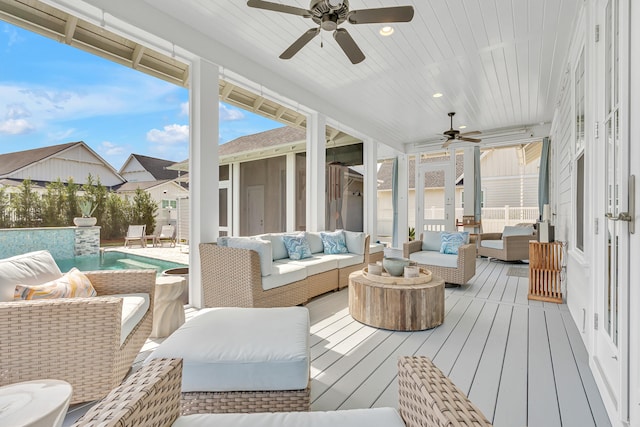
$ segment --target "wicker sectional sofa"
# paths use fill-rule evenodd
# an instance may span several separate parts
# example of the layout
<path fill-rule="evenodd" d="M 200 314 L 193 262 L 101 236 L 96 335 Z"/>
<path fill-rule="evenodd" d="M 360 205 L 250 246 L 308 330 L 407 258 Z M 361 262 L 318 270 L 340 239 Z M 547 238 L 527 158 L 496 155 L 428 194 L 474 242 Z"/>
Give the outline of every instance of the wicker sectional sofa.
<path fill-rule="evenodd" d="M 199 246 L 202 272 L 203 300 L 205 307 L 280 307 L 304 304 L 313 297 L 348 286 L 348 275 L 365 267 L 369 261 L 369 237 L 366 233 L 345 231 L 348 254 L 325 254 L 320 233 L 305 232 L 312 253 L 311 257 L 299 260 L 289 259 L 281 237 L 286 233 L 273 233 L 252 237 L 222 239 L 215 243 L 203 243 Z"/>

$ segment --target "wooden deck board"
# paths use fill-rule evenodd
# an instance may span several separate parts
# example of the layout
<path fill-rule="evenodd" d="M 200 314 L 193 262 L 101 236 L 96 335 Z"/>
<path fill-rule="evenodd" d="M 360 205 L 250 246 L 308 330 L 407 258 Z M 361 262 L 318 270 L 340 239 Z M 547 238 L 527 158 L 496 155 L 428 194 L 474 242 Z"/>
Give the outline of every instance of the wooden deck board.
<path fill-rule="evenodd" d="M 497 427 L 611 426 L 590 369 L 587 354 L 579 332 L 566 306 L 527 300 L 528 278 L 506 275 L 511 264 L 477 259 L 477 273 L 466 286 L 445 289 L 445 322 L 437 328 L 416 332 L 394 332 L 369 327 L 354 320 L 348 313 L 348 290 L 330 293 L 317 298 L 307 304 L 311 321 L 311 388 L 312 410 L 328 410 L 397 405 L 397 356 L 417 354 L 429 356 L 457 384 Z M 75 405 L 69 412 L 63 426 L 70 426 L 91 404 Z M 140 365 L 146 357 L 162 340 L 148 340 L 135 364 Z M 185 311 L 187 320 L 197 314 L 197 310 L 188 307 Z"/>

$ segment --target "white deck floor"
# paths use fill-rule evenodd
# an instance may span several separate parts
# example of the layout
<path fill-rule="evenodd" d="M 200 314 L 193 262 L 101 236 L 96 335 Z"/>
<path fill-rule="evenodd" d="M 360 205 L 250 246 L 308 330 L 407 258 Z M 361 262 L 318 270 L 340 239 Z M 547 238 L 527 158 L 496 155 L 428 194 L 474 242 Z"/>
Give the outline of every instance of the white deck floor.
<path fill-rule="evenodd" d="M 312 410 L 327 410 L 397 405 L 396 361 L 399 355 L 427 355 L 457 384 L 497 427 L 610 426 L 603 404 L 588 366 L 587 353 L 566 306 L 527 300 L 528 279 L 514 274 L 526 273 L 528 265 L 508 264 L 478 259 L 477 273 L 467 286 L 446 289 L 446 321 L 435 329 L 418 332 L 395 332 L 368 327 L 352 319 L 348 312 L 348 294 L 347 289 L 317 298 L 308 304 L 311 320 L 311 383 Z M 160 340 L 149 340 L 138 359 L 138 363 L 158 344 Z M 70 425 L 85 409 L 81 407 L 69 412 L 64 426 Z M 195 310 L 187 308 L 187 318 Z"/>

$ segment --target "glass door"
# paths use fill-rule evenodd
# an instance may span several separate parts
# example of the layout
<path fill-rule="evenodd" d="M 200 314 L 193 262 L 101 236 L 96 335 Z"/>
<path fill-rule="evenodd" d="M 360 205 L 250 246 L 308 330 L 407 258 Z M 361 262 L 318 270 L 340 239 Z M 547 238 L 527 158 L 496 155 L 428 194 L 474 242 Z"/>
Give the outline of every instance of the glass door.
<path fill-rule="evenodd" d="M 454 231 L 455 207 L 453 172 L 456 165 L 449 160 L 440 159 L 436 160 L 418 155 L 416 161 L 416 175 L 415 196 L 416 204 L 415 208 L 416 214 L 416 239 L 425 231 Z"/>

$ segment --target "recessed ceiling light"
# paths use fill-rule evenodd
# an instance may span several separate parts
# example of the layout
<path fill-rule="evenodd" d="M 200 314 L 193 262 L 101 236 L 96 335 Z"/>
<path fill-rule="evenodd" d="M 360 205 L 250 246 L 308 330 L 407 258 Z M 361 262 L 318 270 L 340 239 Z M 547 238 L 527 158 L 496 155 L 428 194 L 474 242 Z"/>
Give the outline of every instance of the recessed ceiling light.
<path fill-rule="evenodd" d="M 394 33 L 394 28 L 390 26 L 385 26 L 381 28 L 379 32 L 382 36 L 389 36 Z"/>
<path fill-rule="evenodd" d="M 462 125 L 458 127 L 460 128 L 458 129 L 464 129 L 468 126 L 464 125 Z"/>
<path fill-rule="evenodd" d="M 438 92 L 438 93 L 433 94 L 432 96 L 435 98 L 439 98 L 443 96 L 443 94 Z"/>

